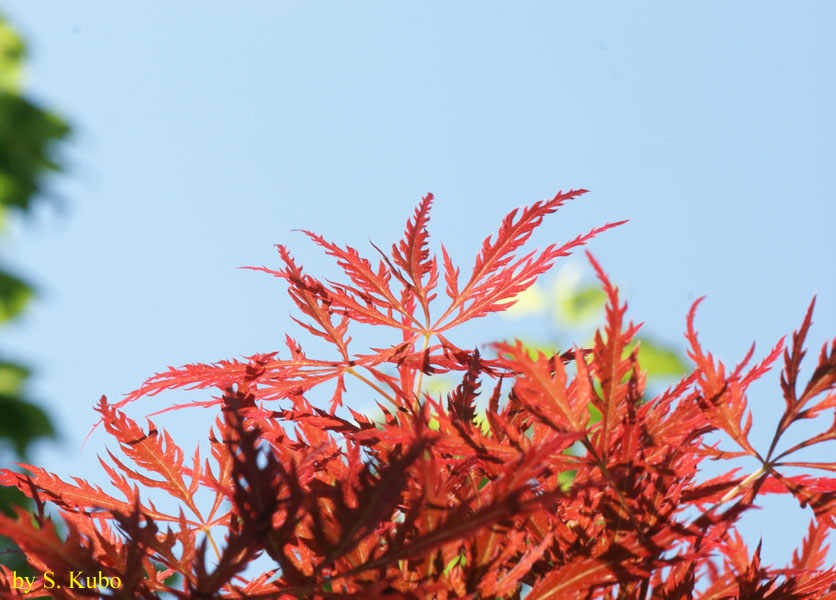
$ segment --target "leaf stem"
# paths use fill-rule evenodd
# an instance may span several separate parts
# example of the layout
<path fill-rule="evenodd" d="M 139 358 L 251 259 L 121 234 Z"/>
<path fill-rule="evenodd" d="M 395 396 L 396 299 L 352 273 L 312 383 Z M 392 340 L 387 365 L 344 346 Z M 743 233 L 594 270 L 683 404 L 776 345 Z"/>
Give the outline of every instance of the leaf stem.
<path fill-rule="evenodd" d="M 377 392 L 387 399 L 392 405 L 397 407 L 398 405 L 394 398 L 386 392 L 380 387 L 372 381 L 362 375 L 358 373 L 351 367 L 345 371 L 359 379 L 368 385 Z"/>
<path fill-rule="evenodd" d="M 215 553 L 218 560 L 221 561 L 221 555 L 218 547 L 214 541 L 210 530 L 206 529 L 205 532 L 208 539 Z"/>
<path fill-rule="evenodd" d="M 420 404 L 420 394 L 422 385 L 423 375 L 424 373 L 423 368 L 419 371 L 417 383 L 417 388 L 415 392 L 416 399 Z M 424 340 L 423 347 L 421 352 L 422 356 L 426 353 L 431 335 L 430 331 L 425 330 L 424 334 Z"/>
<path fill-rule="evenodd" d="M 720 505 L 732 499 L 740 491 L 753 481 L 768 471 L 766 465 L 761 465 L 758 469 L 749 475 L 736 486 L 721 498 Z"/>

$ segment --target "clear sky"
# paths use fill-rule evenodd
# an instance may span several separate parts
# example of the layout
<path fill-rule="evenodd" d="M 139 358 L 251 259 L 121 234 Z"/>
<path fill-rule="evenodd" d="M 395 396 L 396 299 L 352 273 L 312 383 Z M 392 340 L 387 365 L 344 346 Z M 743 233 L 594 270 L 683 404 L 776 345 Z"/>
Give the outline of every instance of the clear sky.
<path fill-rule="evenodd" d="M 52 185 L 63 199 L 64 211 L 46 208 L 28 222 L 14 222 L 3 245 L 6 259 L 40 287 L 40 299 L 21 322 L 3 332 L 4 350 L 36 366 L 31 393 L 47 405 L 63 435 L 61 444 L 41 445 L 35 461 L 61 474 L 105 481 L 96 459 L 106 437 L 97 431 L 81 454 L 78 447 L 96 417 L 90 408 L 102 393 L 115 400 L 164 367 L 280 349 L 285 330 L 297 334 L 280 281 L 238 266 L 279 264 L 271 244 L 285 242 L 312 273 L 335 273 L 295 228 L 305 228 L 364 249 L 396 240 L 419 197 L 431 190 L 437 197 L 431 232 L 467 270 L 480 244 L 510 209 L 576 186 L 592 192 L 547 219 L 534 244 L 568 239 L 606 221 L 631 220 L 592 243 L 591 250 L 626 293 L 632 316 L 658 338 L 681 345 L 686 313 L 693 299 L 706 294 L 697 321 L 704 344 L 733 365 L 756 339 L 758 356 L 798 325 L 813 294 L 819 294 L 808 359 L 836 332 L 833 172 L 836 134 L 834 73 L 836 4 L 829 2 L 351 2 L 140 2 L 6 0 L 2 10 L 30 44 L 29 93 L 60 112 L 76 127 L 73 141 L 64 149 L 71 168 Z M 802 537 L 811 514 L 788 500 L 765 503 L 771 511 L 750 520 L 744 530 L 753 544 L 763 535 L 765 560 L 783 562 Z M 775 371 L 753 393 L 757 440 L 769 441 L 781 402 Z M 209 420 L 196 411 L 157 418 L 159 424 L 205 439 Z M 536 325 L 487 319 L 465 334 L 483 343 Z M 194 393 L 159 397 L 132 411 L 138 417 L 176 401 L 209 397 Z"/>

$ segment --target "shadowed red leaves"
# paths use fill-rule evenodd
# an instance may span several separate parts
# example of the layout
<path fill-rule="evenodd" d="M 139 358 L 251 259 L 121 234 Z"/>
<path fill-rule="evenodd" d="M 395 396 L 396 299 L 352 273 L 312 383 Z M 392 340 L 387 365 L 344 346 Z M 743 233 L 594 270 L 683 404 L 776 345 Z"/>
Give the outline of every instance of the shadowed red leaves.
<path fill-rule="evenodd" d="M 287 352 L 167 369 L 117 404 L 100 401 L 101 422 L 120 447 L 104 464 L 113 492 L 77 479 L 71 484 L 39 468 L 21 464 L 28 473 L 1 472 L 0 482 L 17 487 L 37 502 L 37 515 L 0 516 L 0 533 L 14 539 L 36 571 L 61 573 L 61 590 L 48 589 L 44 578 L 31 590 L 65 598 L 102 596 L 153 598 L 165 591 L 178 598 L 363 599 L 544 599 L 835 598 L 836 571 L 825 568 L 827 537 L 836 515 L 836 480 L 797 470 L 836 471 L 836 463 L 793 460 L 794 452 L 836 438 L 836 422 L 811 438 L 779 452 L 778 441 L 793 424 L 836 408 L 836 344 L 824 350 L 800 394 L 798 380 L 813 304 L 785 354 L 781 386 L 786 406 L 770 448 L 759 450 L 750 442 L 751 415 L 746 392 L 781 357 L 782 342 L 758 364 L 747 369 L 754 349 L 732 370 L 700 346 L 694 324 L 697 301 L 688 316 L 686 337 L 696 369 L 670 390 L 648 399 L 637 350 L 626 352 L 639 327 L 627 320 L 627 309 L 600 264 L 588 255 L 608 299 L 606 321 L 590 347 L 533 356 L 520 342 L 494 344 L 495 356 L 462 349 L 451 340 L 456 325 L 504 309 L 558 259 L 618 222 L 540 251 L 518 253 L 544 218 L 584 191 L 578 189 L 509 213 L 494 236 L 486 238 L 466 282 L 442 245 L 446 304 L 437 308 L 439 262 L 429 244 L 428 224 L 433 195 L 424 196 L 388 256 L 376 248 L 377 263 L 305 231 L 346 274 L 343 282 L 322 281 L 306 273 L 284 246 L 278 246 L 281 269 L 258 268 L 284 280 L 300 315 L 295 322 L 334 348 L 331 357 L 309 357 L 296 339 L 286 337 Z M 760 494 L 790 493 L 817 517 L 788 568 L 762 566 L 759 548 L 751 555 L 734 527 Z M 165 431 L 149 421 L 144 429 L 120 411 L 127 403 L 174 388 L 219 390 L 219 396 L 187 406 L 220 407 L 205 456 L 197 448 L 190 460 Z M 350 331 L 359 326 L 395 329 L 399 337 L 391 346 L 355 352 Z M 383 414 L 377 421 L 342 404 L 351 378 L 365 385 Z M 747 477 L 733 469 L 710 480 L 700 475 L 700 462 L 750 456 L 760 466 Z M 72 588 L 68 573 L 82 571 L 120 578 L 120 586 Z M 458 372 L 459 383 L 446 396 L 424 391 L 423 375 Z M 0 597 L 23 598 L 16 573 L 0 570 Z M 309 392 L 327 383 L 331 392 L 328 408 L 311 405 Z M 67 533 L 62 536 L 43 511 L 48 503 L 64 521 Z M 706 434 L 723 433 L 721 445 L 707 445 Z M 169 496 L 155 505 L 153 494 Z"/>

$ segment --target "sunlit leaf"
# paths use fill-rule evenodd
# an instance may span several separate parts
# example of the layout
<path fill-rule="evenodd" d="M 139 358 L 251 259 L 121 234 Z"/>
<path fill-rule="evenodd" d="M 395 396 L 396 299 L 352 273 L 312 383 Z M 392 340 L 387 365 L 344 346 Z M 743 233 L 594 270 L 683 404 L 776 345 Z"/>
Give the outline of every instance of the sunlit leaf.
<path fill-rule="evenodd" d="M 556 299 L 556 309 L 561 321 L 576 324 L 583 324 L 592 321 L 601 315 L 606 299 L 604 292 L 597 286 L 590 285 L 574 290 L 559 294 Z"/>
<path fill-rule="evenodd" d="M 25 48 L 22 40 L 15 30 L 0 16 L 0 92 L 15 92 L 19 89 L 22 66 L 22 60 Z"/>
<path fill-rule="evenodd" d="M 652 378 L 681 377 L 689 371 L 690 367 L 676 350 L 671 347 L 659 343 L 645 337 L 639 337 L 636 343 L 640 343 L 638 356 L 641 367 L 647 371 L 647 377 Z M 631 352 L 636 345 L 635 343 L 628 346 L 626 352 Z"/>

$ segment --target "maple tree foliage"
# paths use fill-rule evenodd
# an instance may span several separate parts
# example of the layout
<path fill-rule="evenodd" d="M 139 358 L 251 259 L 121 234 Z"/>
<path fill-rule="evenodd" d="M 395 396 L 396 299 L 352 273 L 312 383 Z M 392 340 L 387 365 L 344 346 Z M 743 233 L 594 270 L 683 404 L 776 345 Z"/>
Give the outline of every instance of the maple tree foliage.
<path fill-rule="evenodd" d="M 177 598 L 374 599 L 520 598 L 763 599 L 836 598 L 836 569 L 825 567 L 828 534 L 836 522 L 836 463 L 796 460 L 796 452 L 836 438 L 836 420 L 817 435 L 783 450 L 778 443 L 793 424 L 836 408 L 836 343 L 823 349 L 807 383 L 797 382 L 814 304 L 785 349 L 782 339 L 763 360 L 749 367 L 754 348 L 732 369 L 701 348 L 695 327 L 697 300 L 687 318 L 686 337 L 695 370 L 660 395 L 647 399 L 637 348 L 625 352 L 639 327 L 626 319 L 626 305 L 595 258 L 588 255 L 607 296 L 606 322 L 589 347 L 533 356 L 522 343 L 496 343 L 490 356 L 456 346 L 451 331 L 460 324 L 504 309 L 554 262 L 618 223 L 608 224 L 563 244 L 524 253 L 520 250 L 542 219 L 585 191 L 577 189 L 511 212 L 483 243 L 469 277 L 463 277 L 442 244 L 441 260 L 430 252 L 427 227 L 433 196 L 423 198 L 388 255 L 376 247 L 376 264 L 309 231 L 304 233 L 334 259 L 345 274 L 344 282 L 323 281 L 307 274 L 284 246 L 278 246 L 282 269 L 258 269 L 285 280 L 304 329 L 335 347 L 333 358 L 312 358 L 288 335 L 285 352 L 166 370 L 117 403 L 99 401 L 100 423 L 125 455 L 102 460 L 114 494 L 76 477 L 70 482 L 33 465 L 21 465 L 28 473 L 1 471 L 0 483 L 17 487 L 36 502 L 36 513 L 0 518 L 0 533 L 15 540 L 36 572 L 52 572 L 53 587 L 38 579 L 26 596 L 155 598 L 164 591 Z M 785 568 L 762 566 L 759 547 L 750 552 L 735 527 L 740 519 L 766 493 L 790 494 L 815 514 L 806 537 Z M 218 390 L 212 399 L 176 407 L 218 407 L 205 457 L 196 449 L 190 458 L 165 431 L 149 420 L 144 428 L 121 411 L 127 403 L 174 388 Z M 783 355 L 781 390 L 786 406 L 767 450 L 753 446 L 747 389 Z M 378 422 L 342 403 L 351 377 L 372 389 L 384 419 Z M 355 354 L 348 328 L 360 325 L 392 329 L 397 343 Z M 743 477 L 736 468 L 711 479 L 700 474 L 702 460 L 729 461 L 744 456 L 756 459 L 759 468 Z M 460 384 L 443 398 L 421 391 L 425 375 L 459 372 Z M 119 577 L 119 587 L 71 587 L 72 572 Z M 1 597 L 23 597 L 11 571 L 0 570 Z M 324 384 L 333 388 L 329 407 L 314 406 L 308 392 Z M 150 487 L 172 496 L 174 510 L 159 509 L 147 496 Z M 46 509 L 49 504 L 64 522 L 64 535 Z M 486 406 L 477 419 L 477 398 Z"/>

